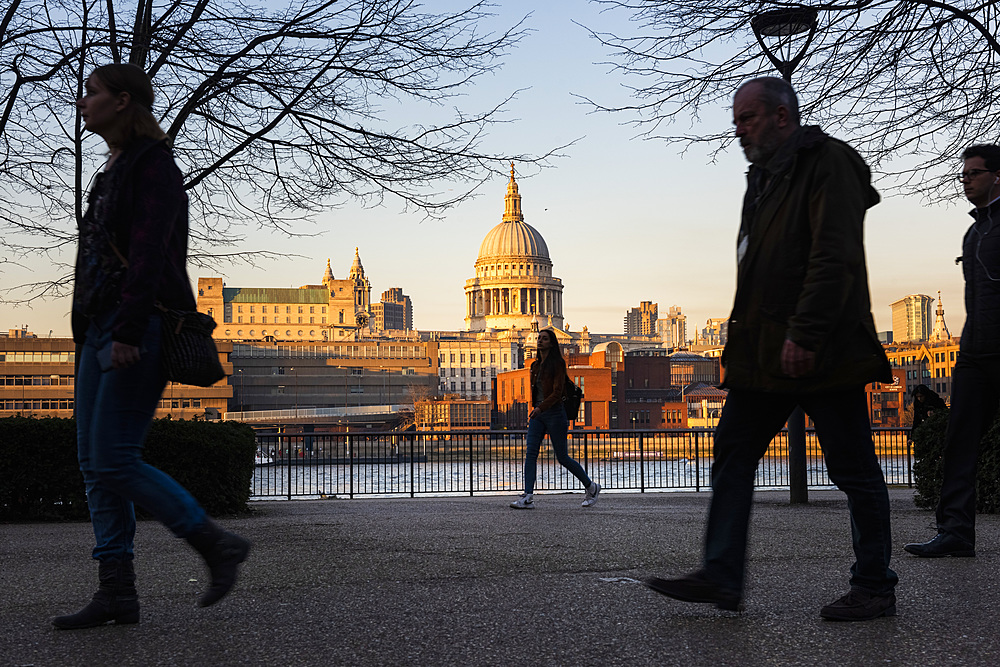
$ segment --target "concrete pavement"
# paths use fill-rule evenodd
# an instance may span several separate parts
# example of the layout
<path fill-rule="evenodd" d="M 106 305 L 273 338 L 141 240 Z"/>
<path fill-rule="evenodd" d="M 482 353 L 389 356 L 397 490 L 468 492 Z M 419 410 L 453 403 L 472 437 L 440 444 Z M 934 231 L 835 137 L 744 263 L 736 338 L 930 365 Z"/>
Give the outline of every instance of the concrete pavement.
<path fill-rule="evenodd" d="M 786 491 L 758 492 L 753 521 L 745 614 L 739 615 L 662 598 L 636 582 L 647 575 L 678 575 L 697 567 L 709 493 L 603 494 L 594 508 L 581 509 L 582 493 L 538 495 L 535 511 L 508 510 L 509 496 L 259 502 L 252 517 L 219 520 L 254 541 L 254 548 L 231 597 L 206 610 L 194 605 L 206 577 L 197 555 L 153 520 L 139 523 L 136 566 L 142 613 L 141 624 L 69 632 L 52 630 L 49 618 L 81 608 L 96 587 L 96 563 L 88 559 L 92 536 L 85 523 L 0 525 L 0 666 L 263 665 L 920 665 L 1000 665 L 1000 516 L 980 516 L 977 559 L 919 560 L 902 552 L 902 543 L 932 536 L 933 513 L 914 508 L 911 489 L 892 489 L 895 570 L 900 574 L 897 617 L 852 624 L 823 622 L 818 608 L 846 593 L 851 555 L 846 499 L 837 491 L 811 491 L 808 506 L 788 506 Z"/>

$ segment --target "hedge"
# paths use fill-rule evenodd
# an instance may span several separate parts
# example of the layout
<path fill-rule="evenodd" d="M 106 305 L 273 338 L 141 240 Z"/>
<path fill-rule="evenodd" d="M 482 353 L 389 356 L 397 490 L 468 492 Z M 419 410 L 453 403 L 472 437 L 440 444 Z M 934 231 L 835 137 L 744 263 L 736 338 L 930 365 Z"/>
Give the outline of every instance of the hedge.
<path fill-rule="evenodd" d="M 51 520 L 84 519 L 89 517 L 83 483 L 77 460 L 75 419 L 8 417 L 0 420 L 0 520 Z M 214 422 L 161 419 L 153 422 L 144 447 L 145 461 L 167 473 L 192 493 L 210 514 L 215 516 L 247 512 L 256 448 L 253 430 L 247 425 L 234 422 Z"/>
<path fill-rule="evenodd" d="M 943 477 L 943 451 L 948 418 L 948 410 L 937 410 L 913 432 L 914 473 L 917 492 L 914 499 L 916 506 L 927 509 L 935 509 L 938 503 Z M 1000 417 L 997 418 L 981 443 L 977 471 L 977 512 L 982 513 L 1000 513 Z"/>

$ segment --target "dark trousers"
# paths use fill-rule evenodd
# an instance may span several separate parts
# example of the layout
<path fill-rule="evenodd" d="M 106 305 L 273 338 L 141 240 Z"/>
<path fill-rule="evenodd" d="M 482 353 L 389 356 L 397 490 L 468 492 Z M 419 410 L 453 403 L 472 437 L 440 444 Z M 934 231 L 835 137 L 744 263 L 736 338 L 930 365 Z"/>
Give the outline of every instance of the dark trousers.
<path fill-rule="evenodd" d="M 891 548 L 889 501 L 883 474 L 874 450 L 863 387 L 851 390 L 800 395 L 765 393 L 733 389 L 729 392 L 715 435 L 714 462 L 712 468 L 712 494 L 705 542 L 704 569 L 706 577 L 726 589 L 741 592 L 744 585 L 747 540 L 756 469 L 774 436 L 782 427 L 797 404 L 813 419 L 823 452 L 829 477 L 847 495 L 855 560 L 851 568 L 851 586 L 877 593 L 892 591 L 899 577 L 889 567 Z"/>
<path fill-rule="evenodd" d="M 946 434 L 942 488 L 936 515 L 939 532 L 950 534 L 974 545 L 975 541 L 976 486 L 976 472 L 981 439 L 991 426 L 1000 405 L 1000 358 L 974 356 L 960 353 L 953 372 L 952 405 Z"/>

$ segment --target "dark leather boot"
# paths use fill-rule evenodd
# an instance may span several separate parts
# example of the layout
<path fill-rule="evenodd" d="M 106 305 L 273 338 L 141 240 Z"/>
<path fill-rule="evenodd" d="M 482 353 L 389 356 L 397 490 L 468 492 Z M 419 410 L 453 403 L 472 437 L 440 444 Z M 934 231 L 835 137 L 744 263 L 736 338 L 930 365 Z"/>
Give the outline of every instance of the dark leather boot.
<path fill-rule="evenodd" d="M 111 622 L 118 624 L 135 624 L 139 622 L 139 606 L 135 584 L 135 577 L 132 560 L 121 562 L 115 561 L 99 563 L 99 587 L 89 604 L 77 613 L 53 618 L 52 623 L 58 629 L 80 629 L 96 627 Z"/>
<path fill-rule="evenodd" d="M 211 581 L 208 590 L 203 593 L 198 602 L 199 606 L 204 607 L 210 606 L 225 596 L 236 582 L 238 567 L 247 557 L 250 547 L 250 542 L 239 536 L 224 530 L 210 519 L 206 519 L 205 524 L 193 534 L 185 539 L 204 559 L 210 571 Z"/>

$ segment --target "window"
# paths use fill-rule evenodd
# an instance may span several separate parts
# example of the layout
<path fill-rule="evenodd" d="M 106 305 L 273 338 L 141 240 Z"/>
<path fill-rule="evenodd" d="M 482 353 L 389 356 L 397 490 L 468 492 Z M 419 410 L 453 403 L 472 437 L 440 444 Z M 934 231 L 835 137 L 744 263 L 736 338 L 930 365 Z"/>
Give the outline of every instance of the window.
<path fill-rule="evenodd" d="M 460 362 L 463 363 L 465 362 L 465 357 L 467 356 L 463 353 L 461 354 L 460 355 Z"/>
<path fill-rule="evenodd" d="M 290 314 L 291 312 L 291 308 L 290 306 L 286 306 L 285 310 L 286 314 Z"/>
<path fill-rule="evenodd" d="M 237 306 L 237 311 L 238 313 L 242 313 L 243 311 L 243 309 L 241 305 L 239 306 Z"/>
<path fill-rule="evenodd" d="M 267 306 L 265 305 L 263 306 L 262 307 L 262 313 L 267 313 Z"/>
<path fill-rule="evenodd" d="M 256 312 L 255 311 L 255 306 L 253 305 L 252 304 L 249 308 L 249 312 L 252 313 Z"/>
<path fill-rule="evenodd" d="M 470 371 L 471 377 L 476 377 L 476 369 L 474 368 L 473 367 Z"/>
<path fill-rule="evenodd" d="M 262 324 L 267 324 L 267 318 L 266 316 L 262 316 Z"/>
<path fill-rule="evenodd" d="M 302 306 L 298 306 L 298 313 L 303 313 L 303 308 Z"/>
<path fill-rule="evenodd" d="M 315 308 L 314 306 L 310 306 L 309 309 L 310 314 L 315 313 Z"/>
<path fill-rule="evenodd" d="M 238 316 L 237 321 L 237 323 L 242 323 L 243 321 L 243 320 L 242 316 Z"/>
<path fill-rule="evenodd" d="M 450 354 L 450 363 L 455 363 L 455 354 L 451 353 L 453 354 Z"/>

